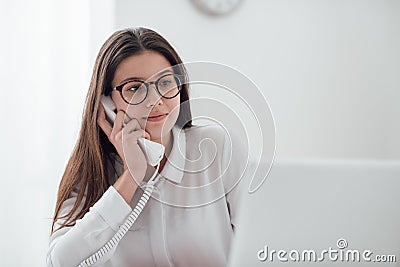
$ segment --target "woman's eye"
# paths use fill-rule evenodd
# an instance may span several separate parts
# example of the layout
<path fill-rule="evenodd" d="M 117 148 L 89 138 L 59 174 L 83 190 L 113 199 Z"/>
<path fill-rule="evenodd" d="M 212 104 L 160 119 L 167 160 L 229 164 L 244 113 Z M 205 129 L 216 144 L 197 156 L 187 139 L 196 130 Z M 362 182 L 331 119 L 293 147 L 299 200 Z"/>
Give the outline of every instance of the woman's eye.
<path fill-rule="evenodd" d="M 140 86 L 133 86 L 129 88 L 128 87 L 128 91 L 134 91 L 138 90 Z"/>
<path fill-rule="evenodd" d="M 164 80 L 166 81 L 162 81 L 161 85 L 163 86 L 167 86 L 172 82 L 169 80 Z"/>
<path fill-rule="evenodd" d="M 141 88 L 142 84 L 140 83 L 129 83 L 131 84 L 127 84 L 126 87 L 126 91 L 132 92 L 136 92 L 137 91 Z"/>

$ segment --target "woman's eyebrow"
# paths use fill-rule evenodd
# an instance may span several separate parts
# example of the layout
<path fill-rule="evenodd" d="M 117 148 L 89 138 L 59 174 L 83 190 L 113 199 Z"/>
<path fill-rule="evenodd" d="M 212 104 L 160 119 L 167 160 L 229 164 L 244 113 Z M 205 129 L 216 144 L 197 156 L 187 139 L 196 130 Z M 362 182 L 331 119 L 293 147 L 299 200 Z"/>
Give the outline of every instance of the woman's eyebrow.
<path fill-rule="evenodd" d="M 130 77 L 126 78 L 119 83 L 120 84 L 121 84 L 127 81 L 136 80 L 145 81 L 146 79 L 142 77 Z M 158 75 L 152 76 L 157 78 L 166 73 L 173 73 L 173 71 L 169 69 L 167 69 L 158 73 L 156 74 Z"/>

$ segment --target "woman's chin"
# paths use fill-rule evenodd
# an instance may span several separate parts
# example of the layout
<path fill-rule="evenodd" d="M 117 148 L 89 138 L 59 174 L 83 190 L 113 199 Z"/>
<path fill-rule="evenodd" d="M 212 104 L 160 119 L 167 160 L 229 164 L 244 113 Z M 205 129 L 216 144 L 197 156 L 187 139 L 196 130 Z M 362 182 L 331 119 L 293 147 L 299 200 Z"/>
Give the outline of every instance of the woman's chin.
<path fill-rule="evenodd" d="M 146 127 L 146 133 L 147 131 L 150 135 L 150 137 L 151 141 L 160 142 L 161 142 L 161 139 L 167 137 L 169 132 L 171 131 L 171 129 L 167 129 L 167 127 L 164 128 L 160 127 L 160 129 L 156 129 L 153 127 Z"/>

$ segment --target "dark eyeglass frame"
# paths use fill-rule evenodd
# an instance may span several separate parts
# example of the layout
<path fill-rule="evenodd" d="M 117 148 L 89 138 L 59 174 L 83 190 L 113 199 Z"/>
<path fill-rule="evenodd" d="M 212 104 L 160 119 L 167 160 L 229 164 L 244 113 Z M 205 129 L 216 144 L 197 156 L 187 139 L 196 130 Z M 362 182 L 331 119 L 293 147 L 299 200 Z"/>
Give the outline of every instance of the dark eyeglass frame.
<path fill-rule="evenodd" d="M 112 89 L 112 90 L 116 90 L 120 92 L 121 97 L 127 104 L 132 105 L 136 105 L 140 104 L 145 101 L 148 95 L 150 85 L 154 83 L 157 92 L 160 96 L 167 99 L 171 99 L 174 98 L 180 93 L 182 84 L 181 81 L 180 76 L 182 79 L 182 75 L 179 75 L 175 73 L 168 73 L 159 77 L 156 81 L 146 82 L 142 80 L 138 79 L 133 79 L 126 81 L 119 85 L 113 88 Z M 125 99 L 122 92 L 122 88 L 128 83 L 130 83 L 131 82 L 140 82 L 144 84 L 146 88 L 146 94 L 144 98 L 140 102 L 136 103 L 131 103 Z M 166 97 L 159 92 L 158 84 L 160 80 L 169 75 L 173 75 L 176 82 L 178 91 L 174 96 L 170 97 Z"/>

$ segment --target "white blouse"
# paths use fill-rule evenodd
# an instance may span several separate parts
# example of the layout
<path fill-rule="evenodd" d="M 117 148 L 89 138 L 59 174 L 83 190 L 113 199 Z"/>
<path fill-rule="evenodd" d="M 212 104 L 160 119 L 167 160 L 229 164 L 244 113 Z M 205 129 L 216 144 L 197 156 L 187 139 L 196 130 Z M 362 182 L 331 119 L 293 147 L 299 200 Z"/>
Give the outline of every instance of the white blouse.
<path fill-rule="evenodd" d="M 161 266 L 226 266 L 228 258 L 239 206 L 239 198 L 246 188 L 240 180 L 246 166 L 247 148 L 245 142 L 235 139 L 235 135 L 228 135 L 217 124 L 183 129 L 174 126 L 172 130 L 173 140 L 172 148 L 152 195 L 134 224 L 120 242 L 116 249 L 107 254 L 97 262 L 95 266 Z M 76 266 L 95 252 L 109 241 L 130 214 L 143 193 L 142 187 L 137 189 L 130 204 L 126 202 L 114 187 L 110 186 L 104 194 L 74 226 L 62 228 L 51 235 L 47 257 L 47 266 Z M 63 204 L 60 215 L 65 214 L 71 210 L 76 199 L 77 192 L 73 192 Z M 150 179 L 155 169 L 148 165 L 146 176 L 141 185 Z M 115 181 L 118 175 L 114 174 L 109 176 L 112 185 Z M 62 220 L 57 220 L 55 228 L 61 225 Z M 120 170 L 122 173 L 122 166 L 118 164 Z"/>

